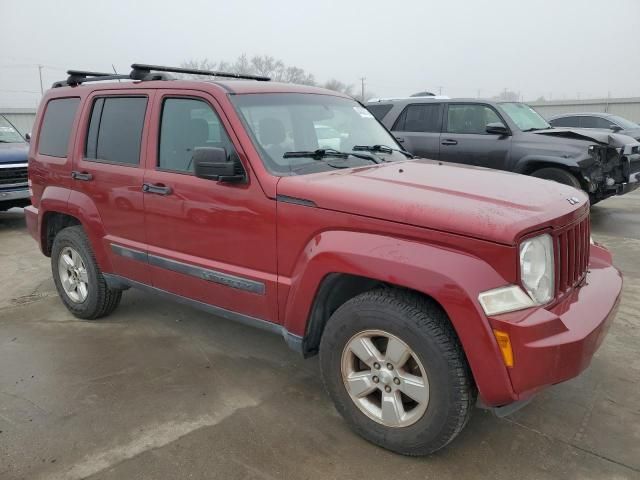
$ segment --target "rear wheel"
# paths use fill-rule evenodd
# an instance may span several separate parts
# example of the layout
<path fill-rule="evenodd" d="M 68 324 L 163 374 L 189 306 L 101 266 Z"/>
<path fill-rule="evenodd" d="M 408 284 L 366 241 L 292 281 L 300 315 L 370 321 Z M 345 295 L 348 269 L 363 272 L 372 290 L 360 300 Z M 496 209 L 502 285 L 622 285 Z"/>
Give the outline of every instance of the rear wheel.
<path fill-rule="evenodd" d="M 88 239 L 81 226 L 73 226 L 62 229 L 55 237 L 52 248 L 51 264 L 54 281 L 60 297 L 69 311 L 77 317 L 84 319 L 96 319 L 110 314 L 120 303 L 122 291 L 109 288 L 97 264 Z"/>
<path fill-rule="evenodd" d="M 538 178 L 544 179 L 571 186 L 582 191 L 582 187 L 579 180 L 571 173 L 563 169 L 550 167 L 551 168 L 543 168 L 532 173 L 531 176 Z"/>
<path fill-rule="evenodd" d="M 441 308 L 433 302 L 411 292 L 389 289 L 382 289 L 361 294 L 342 305 L 330 318 L 323 334 L 320 349 L 320 360 L 324 383 L 338 410 L 354 430 L 369 441 L 388 449 L 406 455 L 425 455 L 442 448 L 457 436 L 469 419 L 475 399 L 475 391 L 464 355 L 458 340 Z"/>

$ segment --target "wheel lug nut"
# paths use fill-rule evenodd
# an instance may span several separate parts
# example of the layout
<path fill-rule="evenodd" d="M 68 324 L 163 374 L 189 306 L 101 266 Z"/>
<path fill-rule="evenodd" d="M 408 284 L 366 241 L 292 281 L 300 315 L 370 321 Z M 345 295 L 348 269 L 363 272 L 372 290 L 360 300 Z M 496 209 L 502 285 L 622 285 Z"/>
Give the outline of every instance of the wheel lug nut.
<path fill-rule="evenodd" d="M 393 382 L 395 383 L 393 384 L 399 385 L 400 383 L 400 382 L 399 378 L 395 377 L 397 378 L 394 378 Z"/>
<path fill-rule="evenodd" d="M 380 369 L 380 364 L 376 362 L 373 365 L 375 369 Z"/>
<path fill-rule="evenodd" d="M 375 383 L 379 383 L 379 378 L 377 376 L 373 376 L 372 381 Z"/>
<path fill-rule="evenodd" d="M 391 387 L 389 386 L 385 386 L 385 392 L 389 393 L 390 391 L 391 393 Z"/>
<path fill-rule="evenodd" d="M 387 369 L 392 370 L 393 370 L 394 367 L 393 366 L 391 363 L 387 363 Z"/>

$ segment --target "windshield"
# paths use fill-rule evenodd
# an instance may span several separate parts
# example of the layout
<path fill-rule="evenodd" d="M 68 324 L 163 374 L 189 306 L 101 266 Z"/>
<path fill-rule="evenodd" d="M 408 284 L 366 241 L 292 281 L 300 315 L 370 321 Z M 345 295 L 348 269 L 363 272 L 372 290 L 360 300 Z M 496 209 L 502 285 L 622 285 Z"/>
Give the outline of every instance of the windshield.
<path fill-rule="evenodd" d="M 0 115 L 0 143 L 22 143 L 25 141 L 22 137 L 8 120 L 4 117 Z"/>
<path fill-rule="evenodd" d="M 607 119 L 612 121 L 619 125 L 622 128 L 626 130 L 635 129 L 640 129 L 640 125 L 637 124 L 622 117 L 616 116 L 617 115 L 612 115 L 608 117 L 607 118 Z"/>
<path fill-rule="evenodd" d="M 551 126 L 544 118 L 528 105 L 521 103 L 509 102 L 507 103 L 500 103 L 499 105 L 503 112 L 507 114 L 520 130 L 525 131 L 541 130 L 551 128 Z"/>
<path fill-rule="evenodd" d="M 385 145 L 396 149 L 400 148 L 396 141 L 367 110 L 351 99 L 327 95 L 290 93 L 270 93 L 234 95 L 230 97 L 251 135 L 253 142 L 268 170 L 277 175 L 310 173 L 336 168 L 352 167 L 372 164 L 357 146 L 376 146 Z M 340 160 L 318 156 L 284 155 L 288 152 L 313 152 L 319 149 L 360 154 L 359 156 L 349 155 Z M 381 161 L 394 161 L 408 158 L 401 153 L 385 149 L 367 155 Z"/>

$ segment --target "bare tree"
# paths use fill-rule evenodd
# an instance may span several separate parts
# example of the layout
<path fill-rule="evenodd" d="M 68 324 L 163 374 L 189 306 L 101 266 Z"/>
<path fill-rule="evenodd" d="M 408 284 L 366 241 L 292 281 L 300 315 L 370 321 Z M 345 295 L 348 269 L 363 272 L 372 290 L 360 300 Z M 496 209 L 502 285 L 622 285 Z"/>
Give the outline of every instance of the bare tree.
<path fill-rule="evenodd" d="M 322 85 L 324 88 L 332 90 L 343 93 L 350 96 L 354 96 L 354 85 L 350 84 L 348 85 L 338 80 L 334 79 L 330 79 Z"/>

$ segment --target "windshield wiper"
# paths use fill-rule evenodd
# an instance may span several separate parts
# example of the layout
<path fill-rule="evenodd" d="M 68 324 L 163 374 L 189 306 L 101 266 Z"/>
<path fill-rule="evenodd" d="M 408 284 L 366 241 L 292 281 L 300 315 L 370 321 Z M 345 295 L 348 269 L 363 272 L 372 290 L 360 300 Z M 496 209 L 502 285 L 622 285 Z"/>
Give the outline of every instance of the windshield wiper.
<path fill-rule="evenodd" d="M 361 154 L 349 152 L 344 152 L 333 149 L 317 149 L 313 151 L 292 151 L 283 153 L 283 158 L 311 158 L 315 160 L 321 160 L 325 158 L 339 158 L 346 159 L 350 156 L 352 156 L 370 161 L 377 164 L 381 161 L 372 155 Z"/>
<path fill-rule="evenodd" d="M 546 130 L 554 128 L 551 126 L 548 127 L 541 127 L 543 128 L 536 127 L 532 127 L 521 131 L 525 132 L 528 132 Z"/>
<path fill-rule="evenodd" d="M 366 151 L 386 153 L 398 152 L 404 154 L 408 158 L 412 159 L 416 157 L 405 150 L 391 147 L 386 145 L 377 144 L 375 145 L 357 145 L 353 147 L 353 151 Z"/>

